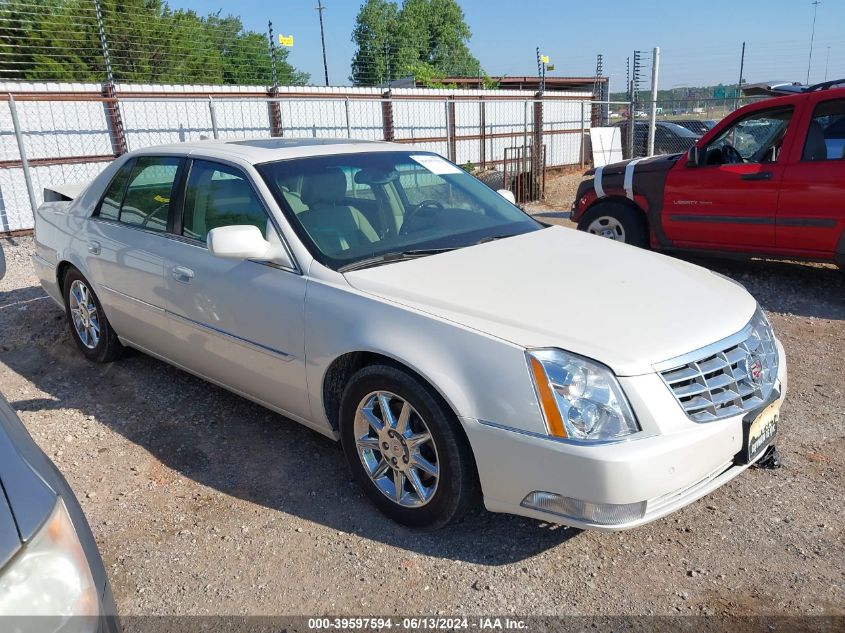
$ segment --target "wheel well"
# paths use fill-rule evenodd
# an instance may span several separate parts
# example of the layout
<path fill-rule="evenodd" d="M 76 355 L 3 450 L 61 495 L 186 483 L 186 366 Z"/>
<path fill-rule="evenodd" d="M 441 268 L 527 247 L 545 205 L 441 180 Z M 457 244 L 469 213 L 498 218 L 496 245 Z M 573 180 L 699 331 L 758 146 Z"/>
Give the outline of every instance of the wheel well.
<path fill-rule="evenodd" d="M 596 200 L 591 206 L 586 209 L 582 218 L 595 209 L 604 204 L 616 204 L 630 208 L 642 213 L 643 219 L 647 224 L 648 221 L 647 214 L 645 210 L 633 201 L 626 197 L 618 196 L 608 196 Z"/>
<path fill-rule="evenodd" d="M 432 383 L 410 367 L 388 356 L 374 352 L 362 351 L 357 351 L 343 354 L 332 362 L 323 379 L 322 394 L 323 404 L 327 418 L 333 429 L 339 430 L 339 422 L 340 406 L 344 390 L 351 377 L 362 368 L 377 364 L 389 365 L 407 372 L 411 374 L 430 388 L 434 396 L 442 400 L 447 407 L 454 412 L 454 410 L 448 402 Z"/>
<path fill-rule="evenodd" d="M 60 293 L 64 293 L 64 280 L 69 270 L 74 267 L 69 261 L 63 261 L 58 264 L 57 270 L 57 280 Z"/>

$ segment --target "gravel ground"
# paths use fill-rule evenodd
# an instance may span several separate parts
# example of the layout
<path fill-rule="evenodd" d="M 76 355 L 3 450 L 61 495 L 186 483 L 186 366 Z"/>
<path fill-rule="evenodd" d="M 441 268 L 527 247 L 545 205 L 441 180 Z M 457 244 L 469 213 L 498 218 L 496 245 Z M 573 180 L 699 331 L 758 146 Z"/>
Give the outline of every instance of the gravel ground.
<path fill-rule="evenodd" d="M 85 362 L 67 334 L 63 313 L 42 292 L 30 267 L 31 238 L 4 240 L 10 270 L 0 286 L 0 390 L 18 411 L 38 444 L 57 462 L 80 499 L 100 545 L 122 615 L 153 614 L 598 614 L 845 614 L 845 541 L 842 522 L 845 448 L 845 275 L 829 266 L 764 262 L 701 262 L 744 283 L 765 308 L 787 350 L 790 364 L 790 390 L 777 443 L 785 465 L 780 471 L 753 469 L 685 510 L 625 534 L 582 532 L 478 509 L 463 522 L 436 533 L 415 533 L 383 520 L 352 483 L 339 447 L 316 433 L 140 353 L 105 367 Z M 576 173 L 538 213 L 555 213 L 579 178 Z"/>

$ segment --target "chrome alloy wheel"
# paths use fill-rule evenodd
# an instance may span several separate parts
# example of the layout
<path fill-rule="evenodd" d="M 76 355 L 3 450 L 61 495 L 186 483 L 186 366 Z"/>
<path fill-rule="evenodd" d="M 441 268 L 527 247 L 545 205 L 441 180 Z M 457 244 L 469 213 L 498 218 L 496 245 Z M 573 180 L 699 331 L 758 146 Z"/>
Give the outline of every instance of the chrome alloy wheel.
<path fill-rule="evenodd" d="M 440 471 L 437 450 L 427 425 L 415 409 L 401 397 L 387 391 L 377 391 L 369 394 L 358 404 L 354 424 L 355 442 L 360 459 L 371 480 L 382 493 L 398 505 L 414 508 L 423 506 L 431 500 L 437 488 Z"/>
<path fill-rule="evenodd" d="M 100 324 L 98 310 L 92 294 L 88 287 L 82 281 L 77 279 L 72 282 L 69 293 L 69 307 L 74 327 L 79 338 L 83 345 L 89 349 L 96 348 L 100 340 Z"/>
<path fill-rule="evenodd" d="M 587 228 L 587 232 L 596 235 L 618 241 L 625 242 L 625 231 L 621 223 L 615 218 L 608 216 L 601 216 L 592 221 Z"/>

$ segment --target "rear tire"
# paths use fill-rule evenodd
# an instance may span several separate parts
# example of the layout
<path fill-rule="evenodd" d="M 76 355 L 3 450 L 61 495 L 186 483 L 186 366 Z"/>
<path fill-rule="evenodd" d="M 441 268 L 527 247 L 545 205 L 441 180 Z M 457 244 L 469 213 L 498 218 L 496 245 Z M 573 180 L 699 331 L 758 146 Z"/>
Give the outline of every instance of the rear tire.
<path fill-rule="evenodd" d="M 648 228 L 642 211 L 622 202 L 608 201 L 598 203 L 587 211 L 578 223 L 578 229 L 587 232 L 642 248 L 648 248 Z"/>
<path fill-rule="evenodd" d="M 118 339 L 107 318 L 100 302 L 87 279 L 75 268 L 71 268 L 64 277 L 63 293 L 69 330 L 76 345 L 87 359 L 94 362 L 103 363 L 111 362 L 121 357 L 125 351 Z"/>
<path fill-rule="evenodd" d="M 411 373 L 394 366 L 380 364 L 364 367 L 353 375 L 345 388 L 340 409 L 340 426 L 342 446 L 353 474 L 367 496 L 388 518 L 413 528 L 435 530 L 461 518 L 475 505 L 478 495 L 477 473 L 471 449 L 455 415 L 435 391 Z"/>

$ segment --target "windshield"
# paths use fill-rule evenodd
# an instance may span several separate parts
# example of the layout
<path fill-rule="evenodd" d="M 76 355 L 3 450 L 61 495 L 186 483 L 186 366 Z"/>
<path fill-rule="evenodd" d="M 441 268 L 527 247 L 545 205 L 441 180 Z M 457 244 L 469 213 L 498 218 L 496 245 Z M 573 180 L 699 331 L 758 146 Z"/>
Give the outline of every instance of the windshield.
<path fill-rule="evenodd" d="M 494 238 L 506 237 L 540 229 L 542 226 L 471 175 L 435 154 L 420 152 L 368 152 L 287 160 L 264 164 L 257 167 L 298 234 L 319 261 L 335 269 L 345 268 L 357 262 L 383 256 L 416 251 L 420 254 L 464 247 Z"/>
<path fill-rule="evenodd" d="M 661 122 L 657 125 L 664 127 L 667 131 L 672 133 L 679 137 L 688 138 L 698 138 L 701 136 L 695 133 L 686 127 L 670 122 Z"/>

